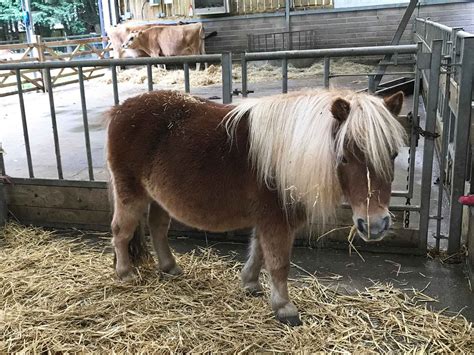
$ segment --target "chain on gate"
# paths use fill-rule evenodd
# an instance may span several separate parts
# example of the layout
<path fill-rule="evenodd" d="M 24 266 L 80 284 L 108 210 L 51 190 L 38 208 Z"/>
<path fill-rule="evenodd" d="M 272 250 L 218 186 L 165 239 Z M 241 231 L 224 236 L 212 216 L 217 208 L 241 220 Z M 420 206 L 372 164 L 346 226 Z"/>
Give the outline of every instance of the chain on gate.
<path fill-rule="evenodd" d="M 424 137 L 426 139 L 436 139 L 441 135 L 437 134 L 439 133 L 426 131 L 421 128 L 418 121 L 418 118 L 415 120 L 412 112 L 408 112 L 407 118 L 413 130 L 412 136 L 412 140 L 414 136 L 416 140 L 415 148 L 418 144 L 418 140 L 420 136 Z M 411 141 L 408 151 L 408 159 L 407 176 L 406 178 L 407 182 L 406 186 L 406 190 L 409 191 L 410 179 L 411 154 L 411 153 Z M 403 222 L 404 228 L 409 228 L 410 220 L 410 211 L 405 209 L 404 214 L 404 220 Z M 405 206 L 411 206 L 411 198 L 407 196 Z"/>

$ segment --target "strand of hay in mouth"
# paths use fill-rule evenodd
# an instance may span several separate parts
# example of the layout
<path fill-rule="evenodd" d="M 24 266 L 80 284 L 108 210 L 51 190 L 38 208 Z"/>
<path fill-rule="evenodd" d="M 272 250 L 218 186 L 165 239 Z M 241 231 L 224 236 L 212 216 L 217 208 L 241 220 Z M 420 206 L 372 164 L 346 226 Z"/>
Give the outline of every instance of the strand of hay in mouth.
<path fill-rule="evenodd" d="M 190 70 L 190 85 L 193 87 L 202 87 L 221 83 L 222 75 L 220 66 L 216 65 L 210 65 L 207 69 L 200 71 Z M 252 83 L 279 80 L 281 79 L 281 68 L 268 64 L 258 66 L 254 65 L 249 65 L 247 71 L 248 81 Z M 184 73 L 182 69 L 174 70 L 166 70 L 162 68 L 153 68 L 152 70 L 154 83 L 167 87 L 180 86 L 184 85 Z M 331 63 L 331 74 L 369 73 L 373 68 L 373 66 L 357 63 L 342 58 L 334 59 Z M 315 63 L 309 67 L 305 68 L 297 68 L 291 65 L 288 68 L 288 79 L 310 79 L 324 74 L 324 65 L 322 61 Z M 147 80 L 147 72 L 146 68 L 124 70 L 116 74 L 118 82 L 125 82 L 135 84 L 144 84 Z M 241 67 L 238 65 L 233 65 L 233 80 L 241 81 Z M 111 73 L 107 73 L 101 80 L 108 84 L 112 83 Z"/>
<path fill-rule="evenodd" d="M 344 294 L 321 284 L 314 277 L 300 278 L 290 283 L 290 294 L 302 313 L 304 326 L 292 328 L 282 325 L 274 319 L 266 299 L 247 297 L 241 289 L 238 275 L 241 265 L 228 258 L 220 257 L 210 249 L 179 255 L 178 261 L 186 273 L 175 279 L 163 279 L 153 270 L 141 269 L 141 280 L 134 285 L 119 283 L 113 274 L 111 253 L 104 251 L 107 247 L 103 242 L 92 245 L 43 230 L 8 224 L 0 234 L 0 353 L 13 352 L 180 352 L 296 351 L 387 352 L 450 352 L 469 353 L 474 347 L 472 324 L 460 315 L 452 317 L 427 310 L 421 302 L 431 298 L 416 291 L 411 297 L 390 285 L 376 284 L 357 294 Z M 268 294 L 268 278 L 264 276 L 264 286 Z"/>

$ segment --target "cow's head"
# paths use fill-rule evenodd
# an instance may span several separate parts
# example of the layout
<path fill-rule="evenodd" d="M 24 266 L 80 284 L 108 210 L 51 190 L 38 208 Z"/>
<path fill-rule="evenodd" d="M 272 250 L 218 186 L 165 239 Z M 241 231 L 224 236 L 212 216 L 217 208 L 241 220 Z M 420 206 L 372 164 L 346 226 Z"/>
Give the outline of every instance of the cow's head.
<path fill-rule="evenodd" d="M 122 46 L 123 49 L 134 49 L 138 48 L 138 39 L 141 35 L 143 31 L 132 31 L 127 37 Z"/>

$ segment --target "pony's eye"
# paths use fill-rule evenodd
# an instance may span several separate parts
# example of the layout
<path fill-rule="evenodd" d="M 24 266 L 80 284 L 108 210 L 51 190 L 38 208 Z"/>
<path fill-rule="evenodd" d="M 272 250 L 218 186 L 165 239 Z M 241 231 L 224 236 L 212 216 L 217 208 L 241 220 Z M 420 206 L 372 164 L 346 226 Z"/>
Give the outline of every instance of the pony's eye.
<path fill-rule="evenodd" d="M 398 153 L 394 153 L 391 157 L 391 160 L 395 160 L 398 155 Z"/>
<path fill-rule="evenodd" d="M 342 163 L 345 164 L 347 163 L 347 159 L 343 156 L 341 160 Z"/>

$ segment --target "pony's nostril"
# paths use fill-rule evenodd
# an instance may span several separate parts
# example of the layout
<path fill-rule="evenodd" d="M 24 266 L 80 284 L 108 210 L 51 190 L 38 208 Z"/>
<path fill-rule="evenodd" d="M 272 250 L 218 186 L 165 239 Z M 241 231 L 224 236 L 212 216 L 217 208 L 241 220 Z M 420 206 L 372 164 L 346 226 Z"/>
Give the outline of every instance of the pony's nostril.
<path fill-rule="evenodd" d="M 383 218 L 384 226 L 384 230 L 388 230 L 390 226 L 390 218 L 387 216 Z"/>
<path fill-rule="evenodd" d="M 357 220 L 357 229 L 361 232 L 363 233 L 365 230 L 364 220 L 360 218 L 358 219 Z"/>

